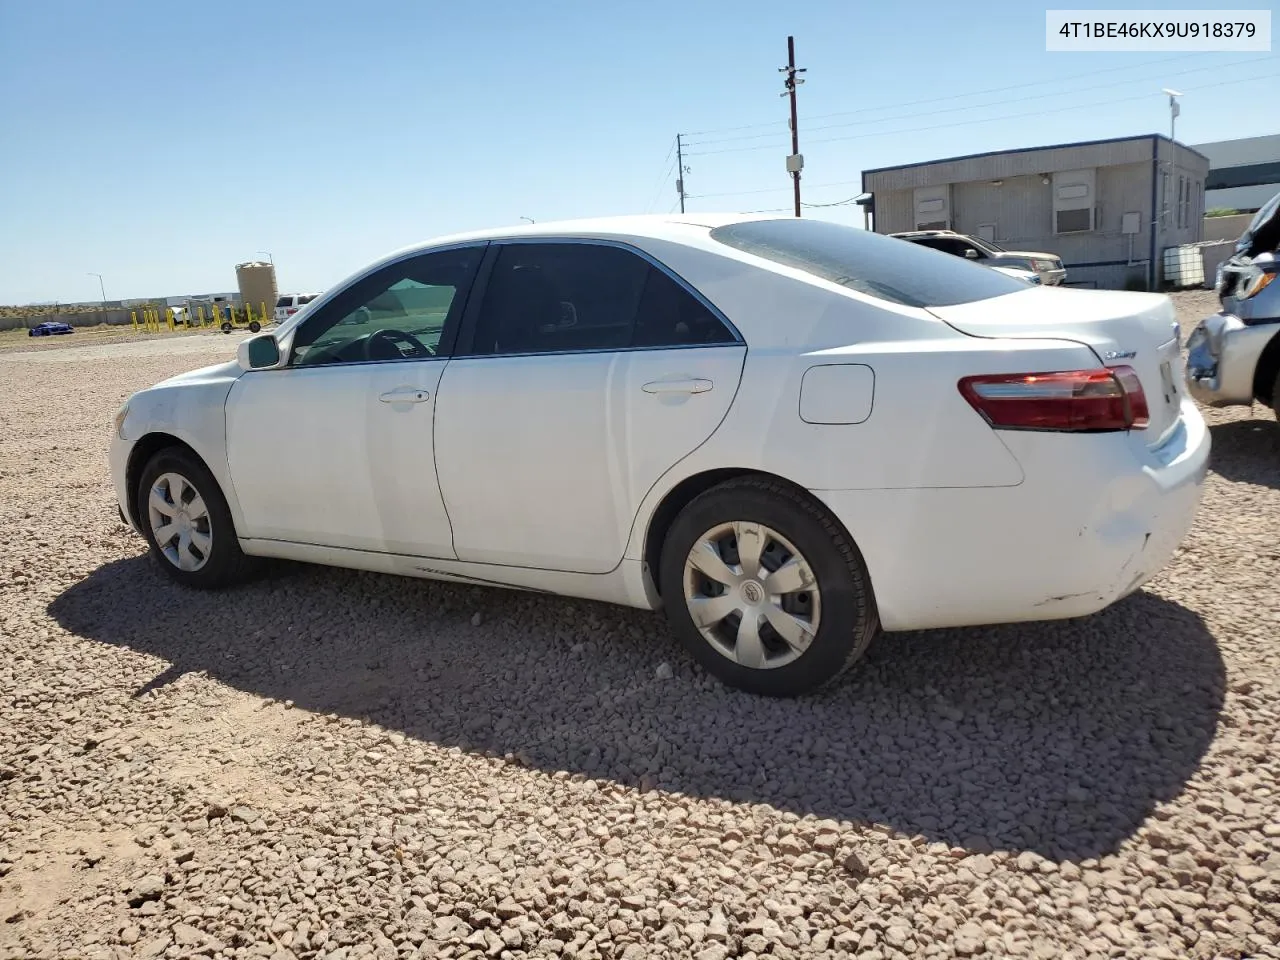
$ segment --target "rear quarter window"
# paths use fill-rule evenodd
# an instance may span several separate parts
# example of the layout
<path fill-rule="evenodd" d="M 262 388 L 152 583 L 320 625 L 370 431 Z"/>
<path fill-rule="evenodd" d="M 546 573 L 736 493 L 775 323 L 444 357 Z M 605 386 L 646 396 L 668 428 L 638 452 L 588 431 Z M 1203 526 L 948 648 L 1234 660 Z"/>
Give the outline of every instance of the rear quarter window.
<path fill-rule="evenodd" d="M 725 245 L 807 273 L 885 301 L 920 308 L 968 303 L 1028 290 L 1025 283 L 981 265 L 904 240 L 830 222 L 795 218 L 744 222 L 713 228 L 709 236 Z"/>
<path fill-rule="evenodd" d="M 278 308 L 288 307 L 292 305 L 292 296 L 283 296 L 278 299 L 276 306 Z"/>

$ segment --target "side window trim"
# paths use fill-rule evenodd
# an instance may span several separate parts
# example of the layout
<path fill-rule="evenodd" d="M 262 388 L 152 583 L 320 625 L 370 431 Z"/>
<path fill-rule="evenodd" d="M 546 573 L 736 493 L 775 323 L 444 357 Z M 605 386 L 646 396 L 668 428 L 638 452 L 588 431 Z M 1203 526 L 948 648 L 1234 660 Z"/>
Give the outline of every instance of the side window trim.
<path fill-rule="evenodd" d="M 388 261 L 382 261 L 364 270 L 339 287 L 329 290 L 313 299 L 319 302 L 304 322 L 289 332 L 288 361 L 279 370 L 313 369 L 294 365 L 296 335 L 308 325 L 323 321 L 335 301 L 349 290 L 376 275 L 418 258 L 454 250 L 479 249 L 483 251 L 481 263 L 466 290 L 458 291 L 463 300 L 457 314 L 446 321 L 433 359 L 445 360 L 453 356 L 463 318 L 472 305 L 483 269 L 489 258 L 490 241 L 467 241 L 412 251 Z M 343 367 L 378 363 L 423 362 L 421 357 L 404 359 L 343 361 L 323 365 L 327 367 Z"/>
<path fill-rule="evenodd" d="M 623 241 L 595 238 L 547 236 L 497 239 L 490 242 L 474 280 L 462 319 L 461 328 L 452 357 L 480 359 L 521 356 L 557 356 L 599 353 L 609 353 L 744 346 L 745 340 L 740 332 L 724 313 L 675 271 L 644 250 Z M 727 343 L 589 348 L 551 352 L 480 354 L 474 353 L 474 342 L 480 310 L 488 293 L 488 282 L 498 255 L 505 246 L 531 244 L 552 245 L 575 244 L 616 248 L 640 257 L 651 267 L 664 274 L 698 302 L 732 335 L 733 339 Z"/>

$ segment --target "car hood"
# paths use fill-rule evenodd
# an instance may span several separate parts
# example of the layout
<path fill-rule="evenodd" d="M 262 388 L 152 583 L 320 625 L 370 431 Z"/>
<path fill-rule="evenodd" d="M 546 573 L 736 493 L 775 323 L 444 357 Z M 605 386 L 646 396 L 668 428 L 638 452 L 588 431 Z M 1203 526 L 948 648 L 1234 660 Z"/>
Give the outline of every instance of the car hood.
<path fill-rule="evenodd" d="M 173 376 L 154 385 L 151 389 L 165 388 L 190 384 L 212 383 L 223 381 L 229 383 L 237 379 L 244 372 L 240 367 L 237 361 L 233 360 L 224 363 L 207 366 Z"/>
<path fill-rule="evenodd" d="M 1280 247 L 1280 193 L 1262 207 L 1237 241 L 1234 254 L 1255 257 L 1263 253 L 1275 251 Z"/>
<path fill-rule="evenodd" d="M 994 259 L 1000 259 L 1004 257 L 1030 258 L 1054 261 L 1061 259 L 1056 255 L 1050 253 L 1029 251 L 1015 250 L 1006 250 Z"/>

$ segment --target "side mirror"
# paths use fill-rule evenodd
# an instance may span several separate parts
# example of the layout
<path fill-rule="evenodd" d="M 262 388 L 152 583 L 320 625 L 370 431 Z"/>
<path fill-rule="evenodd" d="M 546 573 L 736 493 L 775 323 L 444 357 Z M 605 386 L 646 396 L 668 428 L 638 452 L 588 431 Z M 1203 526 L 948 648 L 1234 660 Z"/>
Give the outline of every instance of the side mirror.
<path fill-rule="evenodd" d="M 964 252 L 964 256 L 968 259 L 978 259 L 979 255 L 978 251 L 972 248 L 966 248 Z"/>
<path fill-rule="evenodd" d="M 279 366 L 281 359 L 280 347 L 272 333 L 264 333 L 249 338 L 239 343 L 237 351 L 237 362 L 244 371 L 267 369 Z"/>

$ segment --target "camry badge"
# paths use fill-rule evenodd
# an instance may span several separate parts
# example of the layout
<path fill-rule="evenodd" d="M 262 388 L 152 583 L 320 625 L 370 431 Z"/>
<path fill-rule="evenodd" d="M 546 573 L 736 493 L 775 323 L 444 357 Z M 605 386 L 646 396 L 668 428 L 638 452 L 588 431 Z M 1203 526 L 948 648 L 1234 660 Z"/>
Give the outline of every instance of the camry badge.
<path fill-rule="evenodd" d="M 1129 351 L 1109 351 L 1104 356 L 1104 360 L 1108 361 L 1132 358 L 1136 356 L 1136 351 L 1131 350 Z"/>

